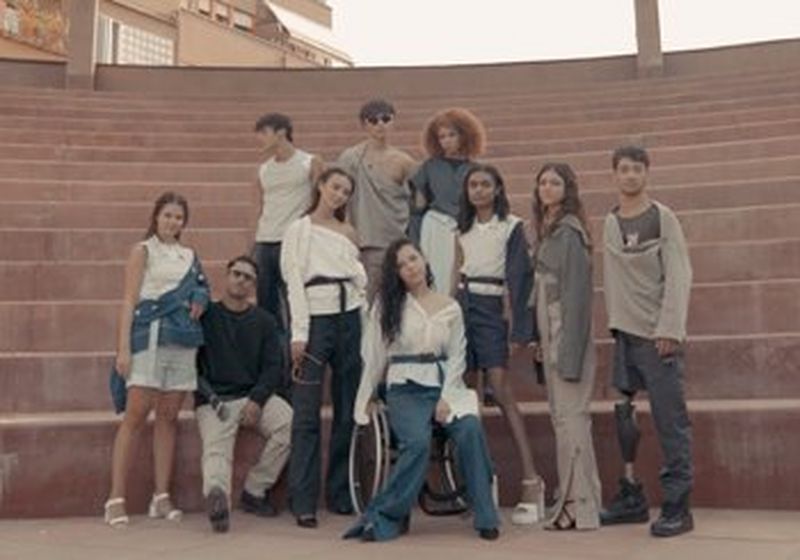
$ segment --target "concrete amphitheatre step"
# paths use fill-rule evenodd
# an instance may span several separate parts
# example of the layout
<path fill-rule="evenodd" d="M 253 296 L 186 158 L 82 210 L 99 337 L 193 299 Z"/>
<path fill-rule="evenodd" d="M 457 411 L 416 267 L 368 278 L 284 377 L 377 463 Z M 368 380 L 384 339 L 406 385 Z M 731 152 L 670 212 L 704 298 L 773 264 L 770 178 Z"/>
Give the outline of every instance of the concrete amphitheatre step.
<path fill-rule="evenodd" d="M 0 136 L 7 145 L 4 149 L 18 149 L 21 153 L 38 154 L 70 147 L 77 155 L 100 146 L 109 157 L 127 155 L 133 158 L 155 148 L 185 150 L 190 153 L 201 150 L 227 153 L 233 151 L 249 154 L 251 162 L 260 157 L 252 131 L 248 129 L 235 133 L 211 136 L 194 133 L 103 133 L 82 131 L 21 129 L 0 129 Z M 800 133 L 800 118 L 794 118 L 698 128 L 691 128 L 681 131 L 668 131 L 640 135 L 649 148 L 672 146 L 701 146 L 705 143 L 790 136 Z M 627 140 L 626 135 L 614 135 L 573 138 L 565 140 L 532 139 L 500 142 L 492 133 L 485 158 L 522 154 L 532 155 L 581 151 L 601 151 Z M 412 152 L 420 152 L 420 133 L 402 125 L 392 136 L 392 142 L 400 148 Z M 303 148 L 330 160 L 339 155 L 330 139 L 316 136 L 313 143 L 303 142 Z M 361 140 L 361 134 L 354 125 L 353 133 L 336 135 L 336 145 L 346 145 Z"/>
<path fill-rule="evenodd" d="M 686 398 L 708 400 L 719 399 L 780 398 L 799 394 L 800 389 L 800 332 L 747 335 L 691 336 L 686 348 Z M 0 352 L 0 415 L 50 413 L 62 411 L 110 411 L 108 377 L 114 354 L 112 350 L 75 352 Z M 512 360 L 512 383 L 519 402 L 539 402 L 547 399 L 543 387 L 535 384 L 529 353 L 525 352 Z M 618 396 L 610 383 L 610 371 L 612 344 L 609 338 L 597 338 L 598 367 L 594 393 L 595 400 L 613 400 Z"/>
<path fill-rule="evenodd" d="M 781 105 L 712 112 L 708 111 L 690 116 L 684 115 L 657 117 L 645 112 L 628 119 L 589 120 L 585 117 L 573 123 L 559 121 L 547 124 L 534 114 L 525 119 L 515 118 L 508 124 L 487 122 L 491 142 L 529 141 L 533 138 L 546 140 L 571 139 L 615 134 L 640 135 L 651 133 L 719 126 L 729 126 L 733 123 L 751 123 L 797 119 L 799 110 L 797 102 Z M 254 113 L 247 122 L 155 122 L 143 124 L 112 119 L 73 119 L 57 118 L 47 119 L 48 128 L 57 131 L 129 134 L 157 133 L 222 135 L 251 133 L 254 120 L 261 113 Z M 297 119 L 295 138 L 299 144 L 320 143 L 327 145 L 349 144 L 358 134 L 358 125 L 355 120 L 337 127 L 322 128 L 313 121 Z M 0 116 L 0 129 L 41 130 L 41 119 L 34 117 Z M 399 121 L 397 143 L 417 142 L 424 122 L 414 123 Z"/>
<path fill-rule="evenodd" d="M 0 302 L 0 352 L 44 352 L 110 350 L 115 347 L 115 330 L 119 303 L 115 300 Z M 800 312 L 800 278 L 762 281 L 703 284 L 694 285 L 692 293 L 692 307 L 688 322 L 688 331 L 695 335 L 734 335 L 791 332 L 797 328 L 797 317 Z M 600 290 L 595 300 L 595 336 L 604 336 L 606 321 Z"/>
<path fill-rule="evenodd" d="M 522 106 L 530 106 L 560 109 L 578 106 L 587 109 L 629 107 L 641 106 L 650 108 L 680 104 L 704 103 L 749 98 L 767 94 L 789 93 L 795 91 L 800 79 L 796 74 L 774 75 L 765 78 L 732 84 L 715 84 L 711 87 L 700 88 L 689 84 L 670 89 L 666 85 L 646 93 L 641 87 L 585 91 L 565 90 L 556 92 L 528 91 L 497 92 L 490 95 L 475 95 L 462 91 L 444 96 L 427 95 L 420 97 L 396 94 L 390 96 L 394 103 L 402 109 L 404 114 L 419 116 L 444 103 L 500 114 Z M 107 92 L 95 92 L 92 96 L 55 95 L 39 90 L 14 91 L 3 87 L 0 91 L 0 101 L 5 105 L 16 105 L 31 110 L 64 109 L 101 112 L 124 108 L 134 111 L 169 112 L 193 110 L 213 113 L 210 118 L 222 118 L 226 115 L 249 110 L 256 110 L 266 105 L 282 105 L 297 111 L 324 118 L 346 113 L 351 115 L 363 101 L 359 96 L 333 97 L 326 100 L 326 105 L 335 111 L 327 112 L 322 108 L 317 98 L 299 95 L 266 95 L 255 97 L 172 96 L 159 98 L 154 96 L 131 95 L 121 96 Z"/>
<path fill-rule="evenodd" d="M 24 301 L 48 301 L 117 300 L 121 294 L 123 278 L 125 250 L 121 248 L 112 260 L 0 260 L 0 302 Z M 753 240 L 691 244 L 690 249 L 695 283 L 711 283 L 787 279 L 796 278 L 800 269 L 800 237 L 782 239 Z M 217 260 L 204 258 L 203 263 L 214 287 L 221 281 L 224 263 L 237 253 L 230 253 Z M 602 274 L 602 254 L 597 250 L 594 255 L 595 267 L 595 283 L 600 286 Z"/>
<path fill-rule="evenodd" d="M 123 148 L 0 144 L 0 153 L 5 161 L 22 160 L 61 161 L 86 163 L 105 162 L 192 163 L 204 164 L 219 163 L 243 163 L 254 165 L 263 158 L 258 149 L 169 148 Z M 754 157 L 772 157 L 795 154 L 800 143 L 800 134 L 784 136 L 774 134 L 765 138 L 738 138 L 727 141 L 711 143 L 707 141 L 699 150 L 697 145 L 659 147 L 651 148 L 651 158 L 660 165 L 667 165 L 727 159 L 750 159 Z M 576 151 L 565 146 L 563 151 L 545 151 L 534 153 L 525 150 L 525 143 L 503 144 L 503 154 L 487 155 L 481 159 L 504 161 L 512 156 L 565 159 L 577 167 L 590 168 L 608 166 L 610 144 L 601 149 L 589 151 Z M 341 150 L 327 147 L 318 153 L 324 159 L 334 162 Z M 411 152 L 419 152 L 414 146 L 400 146 Z"/>
<path fill-rule="evenodd" d="M 411 111 L 427 110 L 430 106 L 444 103 L 502 111 L 511 105 L 528 104 L 557 106 L 580 104 L 587 107 L 612 106 L 634 103 L 652 105 L 705 101 L 713 99 L 730 99 L 764 93 L 789 91 L 800 82 L 800 73 L 787 69 L 786 71 L 699 81 L 682 78 L 674 82 L 668 77 L 661 78 L 656 82 L 621 80 L 604 84 L 602 88 L 576 88 L 563 85 L 549 88 L 546 81 L 533 86 L 504 88 L 496 83 L 491 93 L 474 91 L 465 88 L 444 93 L 424 92 L 391 92 L 391 100 Z M 5 103 L 34 101 L 47 105 L 102 109 L 116 108 L 122 105 L 135 109 L 168 110 L 192 108 L 228 111 L 262 106 L 266 104 L 280 104 L 319 114 L 323 111 L 317 94 L 302 90 L 289 92 L 274 87 L 257 95 L 232 93 L 224 95 L 206 92 L 202 94 L 150 92 L 118 92 L 104 91 L 63 93 L 55 90 L 3 88 L 0 92 Z M 376 95 L 369 91 L 345 95 L 333 93 L 324 100 L 328 106 L 338 109 L 358 106 L 363 102 L 361 96 Z"/>
<path fill-rule="evenodd" d="M 794 85 L 783 90 L 771 87 L 768 92 L 749 96 L 693 101 L 670 101 L 666 103 L 654 103 L 641 99 L 622 99 L 600 106 L 584 103 L 563 103 L 547 104 L 525 103 L 510 103 L 506 107 L 496 104 L 484 111 L 480 106 L 470 107 L 488 124 L 512 123 L 515 117 L 524 119 L 534 117 L 545 123 L 571 122 L 588 119 L 593 120 L 623 119 L 648 114 L 654 117 L 682 115 L 720 111 L 728 111 L 759 106 L 797 102 L 799 98 Z M 262 112 L 263 108 L 253 107 L 246 111 L 239 107 L 234 110 L 212 109 L 189 110 L 185 107 L 159 111 L 148 109 L 139 109 L 122 105 L 115 109 L 81 108 L 8 100 L 0 108 L 0 115 L 46 119 L 57 118 L 96 120 L 110 119 L 147 124 L 155 122 L 202 122 L 210 124 L 224 122 L 252 122 L 252 118 Z M 296 114 L 298 120 L 332 128 L 351 125 L 357 112 L 357 106 L 348 108 L 332 106 L 323 111 L 306 111 Z M 432 113 L 441 108 L 431 104 L 427 110 L 410 112 L 403 120 L 422 125 Z M 290 105 L 281 110 L 294 113 Z"/>
<path fill-rule="evenodd" d="M 84 163 L 49 161 L 17 161 L 0 160 L 0 175 L 8 179 L 69 180 L 97 180 L 111 178 L 115 180 L 152 182 L 163 181 L 166 188 L 178 188 L 180 183 L 217 182 L 222 186 L 232 183 L 253 183 L 256 173 L 254 164 L 152 163 Z M 780 178 L 800 174 L 800 156 L 793 154 L 773 157 L 755 157 L 748 159 L 711 161 L 673 165 L 653 165 L 650 174 L 652 185 L 674 185 L 689 182 L 703 182 L 760 178 L 767 179 Z M 510 158 L 497 158 L 492 161 L 503 171 L 512 192 L 517 189 L 526 191 L 536 167 L 553 158 L 514 157 Z M 595 189 L 609 186 L 610 170 L 610 164 L 586 170 L 576 165 L 582 189 Z"/>
<path fill-rule="evenodd" d="M 800 506 L 800 484 L 794 475 L 800 467 L 797 454 L 787 452 L 785 443 L 793 438 L 800 415 L 800 401 L 789 399 L 751 400 L 739 401 L 689 401 L 694 430 L 695 490 L 692 503 L 697 506 L 796 509 Z M 108 491 L 111 447 L 117 420 L 109 413 L 54 413 L 31 415 L 0 415 L 0 436 L 4 449 L 14 450 L 2 456 L 4 471 L 4 494 L 0 509 L 0 517 L 43 517 L 77 515 L 100 515 Z M 201 511 L 200 478 L 200 444 L 192 414 L 186 413 L 181 423 L 172 493 L 178 505 L 188 511 Z M 593 407 L 594 439 L 606 501 L 614 493 L 621 468 L 610 402 L 596 402 Z M 150 433 L 147 429 L 131 472 L 128 503 L 131 513 L 143 512 L 152 489 L 152 464 Z M 661 456 L 644 403 L 639 408 L 643 437 L 637 466 L 653 503 L 659 504 L 657 475 Z M 537 458 L 553 457 L 552 430 L 545 403 L 528 403 L 523 408 Z M 495 409 L 483 416 L 494 458 L 514 456 L 509 436 Z M 520 474 L 515 461 L 504 461 L 500 467 L 501 504 L 512 505 L 517 496 Z M 237 445 L 236 489 L 240 488 L 244 466 L 251 464 L 261 446 L 256 437 L 248 434 Z M 553 461 L 539 460 L 550 489 L 556 487 Z"/>
<path fill-rule="evenodd" d="M 321 102 L 317 89 L 299 94 L 277 87 L 265 95 L 212 96 L 0 89 L 0 344 L 0 517 L 99 514 L 108 486 L 110 448 L 117 420 L 108 412 L 107 371 L 112 358 L 123 263 L 129 245 L 142 236 L 153 199 L 168 188 L 189 196 L 193 219 L 185 240 L 199 249 L 213 281 L 219 282 L 225 259 L 249 249 L 252 239 L 245 227 L 259 153 L 251 131 L 254 118 L 269 110 L 285 111 L 295 117 L 297 144 L 331 159 L 362 136 L 355 115 L 362 97 L 336 94 Z M 547 159 L 563 159 L 575 165 L 596 232 L 600 218 L 616 200 L 609 169 L 610 150 L 623 141 L 642 141 L 652 150 L 651 193 L 677 210 L 688 237 L 695 275 L 687 352 L 687 393 L 695 429 L 696 504 L 732 507 L 800 508 L 799 458 L 786 449 L 800 417 L 800 336 L 796 320 L 800 307 L 800 155 L 800 70 L 725 76 L 608 82 L 592 88 L 538 86 L 529 92 L 509 81 L 494 93 L 433 93 L 425 89 L 393 97 L 400 112 L 394 143 L 419 156 L 420 131 L 432 111 L 457 104 L 474 109 L 488 126 L 490 146 L 486 159 L 498 163 L 508 180 L 515 211 L 528 219 L 534 169 Z M 608 383 L 611 345 L 604 326 L 600 254 L 595 254 L 596 281 L 595 326 L 599 355 L 594 411 L 596 444 L 607 499 L 613 491 L 620 464 L 611 412 L 615 395 Z M 513 378 L 549 487 L 555 488 L 552 433 L 543 388 L 533 383 L 526 352 L 513 360 Z M 175 494 L 182 508 L 200 510 L 199 442 L 190 410 L 185 410 L 179 439 Z M 485 414 L 505 504 L 513 504 L 519 472 L 510 439 L 494 408 Z M 644 405 L 641 472 L 655 504 L 660 455 Z M 151 490 L 152 458 L 146 441 L 137 459 L 129 496 L 133 511 L 142 511 Z M 239 456 L 254 457 L 259 443 L 249 436 L 239 448 Z"/>
<path fill-rule="evenodd" d="M 132 243 L 141 238 L 146 227 L 147 212 L 138 212 L 130 218 L 140 226 L 133 228 L 127 225 L 110 228 L 71 227 L 63 228 L 0 228 L 0 261 L 24 260 L 28 261 L 51 260 L 61 261 L 80 260 L 111 260 L 123 258 Z M 794 221 L 800 211 L 798 203 L 736 209 L 724 209 L 681 211 L 677 214 L 684 224 L 690 243 L 726 242 L 775 238 L 789 238 L 795 235 Z M 210 228 L 192 227 L 187 230 L 186 242 L 195 247 L 204 260 L 222 260 L 230 257 L 222 252 L 232 249 L 236 252 L 248 249 L 252 244 L 252 233 L 241 224 L 231 228 L 216 227 Z M 516 198 L 514 210 L 523 217 L 529 205 Z M 599 239 L 601 223 L 598 217 L 594 222 L 595 237 Z"/>

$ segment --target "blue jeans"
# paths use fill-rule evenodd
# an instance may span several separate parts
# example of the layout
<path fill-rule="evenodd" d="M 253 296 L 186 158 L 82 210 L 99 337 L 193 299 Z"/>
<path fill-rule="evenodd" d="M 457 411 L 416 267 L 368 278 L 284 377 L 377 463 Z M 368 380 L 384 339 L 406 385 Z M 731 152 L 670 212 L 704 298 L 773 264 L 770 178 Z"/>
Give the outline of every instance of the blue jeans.
<path fill-rule="evenodd" d="M 436 405 L 440 397 L 441 389 L 409 382 L 402 385 L 391 385 L 386 396 L 390 426 L 398 445 L 398 455 L 385 488 L 372 499 L 359 523 L 363 525 L 373 524 L 376 540 L 389 540 L 399 535 L 403 519 L 410 514 L 424 483 L 428 471 L 433 417 Z M 491 486 L 493 471 L 480 419 L 472 414 L 456 419 L 443 427 L 455 444 L 457 465 L 466 485 L 468 497 L 474 512 L 473 526 L 477 530 L 499 527 L 499 519 L 492 497 Z"/>

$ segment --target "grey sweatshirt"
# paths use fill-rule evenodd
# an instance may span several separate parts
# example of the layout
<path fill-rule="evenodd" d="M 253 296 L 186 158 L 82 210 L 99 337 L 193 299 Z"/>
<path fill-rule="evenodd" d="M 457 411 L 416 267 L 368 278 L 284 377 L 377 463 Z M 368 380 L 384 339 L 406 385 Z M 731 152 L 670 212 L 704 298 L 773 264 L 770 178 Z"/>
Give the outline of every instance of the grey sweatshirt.
<path fill-rule="evenodd" d="M 683 341 L 686 337 L 686 325 L 692 278 L 692 271 L 685 240 L 681 226 L 676 216 L 668 207 L 654 201 L 659 211 L 660 223 L 660 238 L 644 244 L 640 251 L 626 253 L 618 221 L 613 213 L 608 214 L 605 220 L 603 236 L 604 254 L 604 292 L 610 330 L 618 330 L 649 339 L 665 338 Z"/>

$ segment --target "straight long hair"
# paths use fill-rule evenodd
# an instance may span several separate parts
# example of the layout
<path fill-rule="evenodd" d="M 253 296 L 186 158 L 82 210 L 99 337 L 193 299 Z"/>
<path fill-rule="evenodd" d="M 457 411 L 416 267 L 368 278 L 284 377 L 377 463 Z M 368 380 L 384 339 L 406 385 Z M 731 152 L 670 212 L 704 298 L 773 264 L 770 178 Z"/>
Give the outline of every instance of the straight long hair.
<path fill-rule="evenodd" d="M 533 212 L 535 232 L 538 240 L 542 240 L 554 230 L 560 220 L 569 213 L 577 217 L 587 237 L 591 242 L 591 234 L 585 211 L 579 195 L 577 176 L 569 164 L 558 162 L 548 162 L 543 165 L 536 175 L 533 202 Z M 564 197 L 560 205 L 558 213 L 551 220 L 547 220 L 545 207 L 539 195 L 539 182 L 543 174 L 550 170 L 558 175 L 564 183 Z"/>
<path fill-rule="evenodd" d="M 463 180 L 462 187 L 462 192 L 459 203 L 458 228 L 460 233 L 465 233 L 472 228 L 477 212 L 476 207 L 469 201 L 468 186 L 470 177 L 476 173 L 481 172 L 485 173 L 491 177 L 495 185 L 494 206 L 493 212 L 501 220 L 505 220 L 510 211 L 510 206 L 503 178 L 499 171 L 495 166 L 488 164 L 476 163 L 471 166 Z"/>
<path fill-rule="evenodd" d="M 185 197 L 174 192 L 169 191 L 160 195 L 155 202 L 153 210 L 151 214 L 150 222 L 144 238 L 147 239 L 154 235 L 157 235 L 157 219 L 164 207 L 169 204 L 175 204 L 181 207 L 184 214 L 184 221 L 180 232 L 176 235 L 176 239 L 180 239 L 181 233 L 188 223 L 189 219 L 189 210 L 188 203 Z"/>

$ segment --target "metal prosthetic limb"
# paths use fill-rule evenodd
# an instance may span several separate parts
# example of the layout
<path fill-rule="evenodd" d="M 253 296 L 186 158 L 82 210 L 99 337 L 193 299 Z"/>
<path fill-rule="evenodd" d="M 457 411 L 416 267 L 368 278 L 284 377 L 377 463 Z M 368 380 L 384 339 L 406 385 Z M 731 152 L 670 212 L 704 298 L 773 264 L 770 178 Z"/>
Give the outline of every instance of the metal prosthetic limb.
<path fill-rule="evenodd" d="M 615 405 L 615 417 L 618 439 L 623 460 L 627 464 L 631 464 L 635 462 L 639 442 L 641 434 L 636 422 L 635 413 L 635 406 L 632 401 L 633 395 L 626 395 L 624 402 Z"/>

